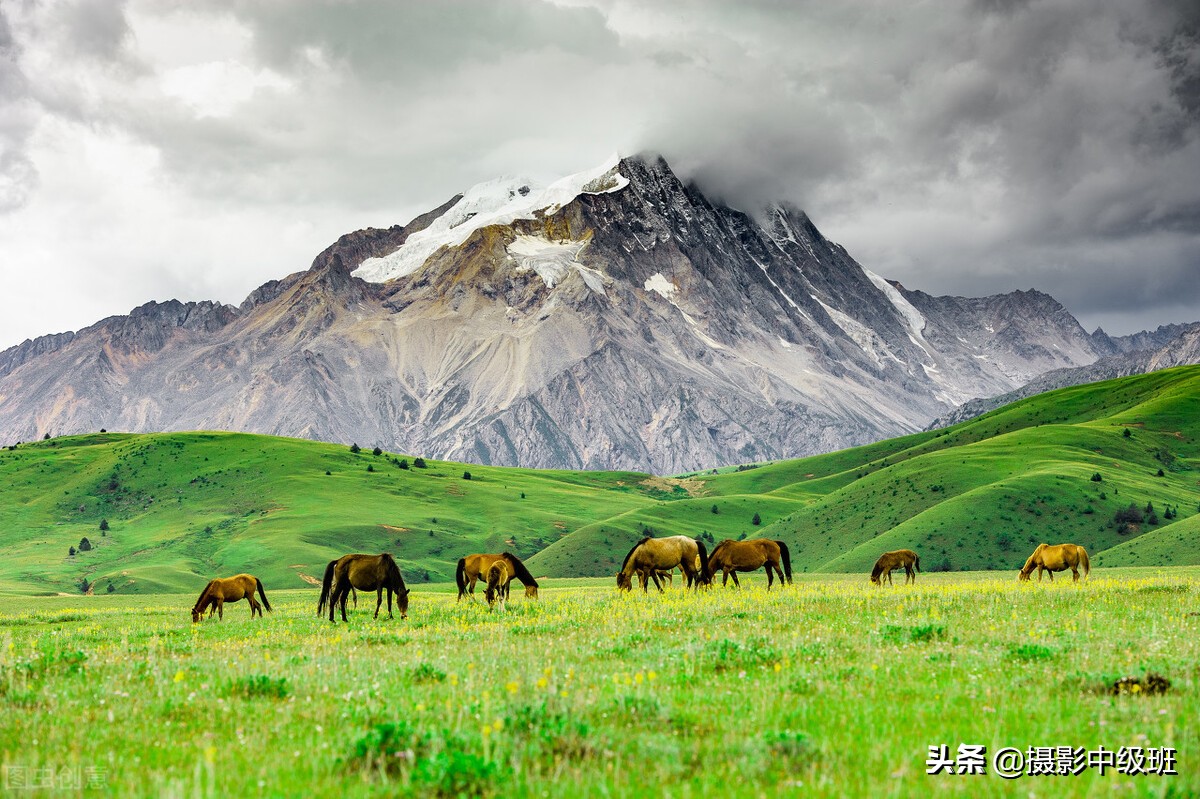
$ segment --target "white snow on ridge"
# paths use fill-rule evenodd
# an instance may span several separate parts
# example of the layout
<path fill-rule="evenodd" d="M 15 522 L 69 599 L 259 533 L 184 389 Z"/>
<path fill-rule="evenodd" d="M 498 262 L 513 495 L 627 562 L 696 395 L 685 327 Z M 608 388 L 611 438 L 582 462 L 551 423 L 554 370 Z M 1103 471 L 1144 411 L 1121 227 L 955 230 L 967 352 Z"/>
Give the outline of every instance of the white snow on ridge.
<path fill-rule="evenodd" d="M 603 283 L 603 276 L 599 271 L 586 267 L 578 261 L 578 256 L 587 244 L 587 240 L 570 240 L 558 243 L 539 236 L 518 235 L 514 241 L 507 246 L 507 251 L 519 261 L 518 271 L 534 270 L 549 289 L 564 279 L 572 269 L 577 270 L 590 290 L 606 296 Z"/>
<path fill-rule="evenodd" d="M 660 273 L 656 273 L 644 282 L 643 286 L 646 291 L 653 291 L 657 293 L 665 299 L 670 301 L 677 291 L 676 286 L 672 283 Z"/>
<path fill-rule="evenodd" d="M 863 267 L 863 272 L 887 297 L 900 314 L 909 330 L 913 342 L 928 352 L 929 348 L 925 345 L 922 333 L 927 323 L 923 315 L 893 286 L 880 276 Z"/>
<path fill-rule="evenodd" d="M 615 153 L 600 166 L 561 178 L 545 188 L 519 177 L 507 177 L 478 184 L 467 190 L 460 200 L 427 228 L 411 235 L 400 248 L 383 257 L 366 259 L 352 274 L 369 282 L 384 282 L 416 272 L 440 247 L 461 245 L 475 231 L 488 225 L 507 225 L 518 219 L 534 219 L 538 212 L 551 215 L 583 193 L 596 194 L 618 191 L 628 185 L 628 180 L 616 170 L 620 159 Z"/>

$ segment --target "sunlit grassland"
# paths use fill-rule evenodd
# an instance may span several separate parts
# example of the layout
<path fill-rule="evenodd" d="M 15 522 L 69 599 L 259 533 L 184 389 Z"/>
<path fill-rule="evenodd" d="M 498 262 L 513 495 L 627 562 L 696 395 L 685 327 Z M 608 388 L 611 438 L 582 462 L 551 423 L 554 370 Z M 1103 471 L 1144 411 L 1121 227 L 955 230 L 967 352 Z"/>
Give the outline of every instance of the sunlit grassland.
<path fill-rule="evenodd" d="M 514 592 L 505 612 L 457 601 L 449 585 L 418 586 L 406 621 L 371 618 L 372 598 L 362 594 L 347 626 L 317 618 L 315 591 L 267 591 L 275 612 L 252 622 L 244 602 L 226 606 L 225 620 L 190 624 L 191 595 L 0 598 L 0 761 L 9 766 L 101 769 L 109 793 L 124 796 L 468 795 L 625 796 L 907 796 L 920 795 L 1189 796 L 1200 792 L 1197 683 L 1200 676 L 1200 568 L 1098 570 L 1087 583 L 1017 584 L 1014 572 L 920 575 L 918 586 L 872 589 L 863 575 L 799 575 L 791 588 L 767 593 L 761 574 L 745 578 L 743 590 L 618 594 L 608 580 L 548 581 L 538 602 Z M 989 746 L 1175 747 L 1180 775 L 1132 777 L 1088 771 L 1077 777 L 926 776 L 927 747 L 940 743 Z M 1116 678 L 1153 671 L 1172 680 L 1166 696 L 1112 696 L 1105 690 Z"/>

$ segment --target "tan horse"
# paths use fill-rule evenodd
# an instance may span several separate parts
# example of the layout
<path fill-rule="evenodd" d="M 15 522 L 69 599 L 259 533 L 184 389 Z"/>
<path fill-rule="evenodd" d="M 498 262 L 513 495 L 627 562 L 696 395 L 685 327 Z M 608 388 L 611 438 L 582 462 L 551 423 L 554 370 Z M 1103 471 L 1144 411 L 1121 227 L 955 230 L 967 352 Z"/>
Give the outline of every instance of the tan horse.
<path fill-rule="evenodd" d="M 660 593 L 663 589 L 658 573 L 664 570 L 672 570 L 677 566 L 683 570 L 689 586 L 710 583 L 710 577 L 707 567 L 708 555 L 702 541 L 684 535 L 662 538 L 644 537 L 627 554 L 620 570 L 617 574 L 617 585 L 620 590 L 632 590 L 632 581 L 635 574 L 639 576 L 643 591 L 648 591 L 648 582 L 652 578 Z"/>
<path fill-rule="evenodd" d="M 1037 569 L 1040 583 L 1043 571 L 1049 572 L 1050 580 L 1053 581 L 1053 573 L 1071 568 L 1073 574 L 1073 581 L 1078 582 L 1080 578 L 1079 569 L 1082 565 L 1085 579 L 1090 572 L 1090 563 L 1085 548 L 1071 543 L 1052 545 L 1042 543 L 1037 547 L 1021 569 L 1018 577 L 1019 581 L 1029 581 L 1032 570 Z"/>
<path fill-rule="evenodd" d="M 317 614 L 322 615 L 328 603 L 330 621 L 334 621 L 335 608 L 340 604 L 343 621 L 348 621 L 346 614 L 347 598 L 353 589 L 377 592 L 377 605 L 374 618 L 378 618 L 384 589 L 387 593 L 389 618 L 392 618 L 392 599 L 394 594 L 402 619 L 407 619 L 408 599 L 410 590 L 406 588 L 398 566 L 390 554 L 385 553 L 378 555 L 350 554 L 329 562 L 325 571 Z"/>
<path fill-rule="evenodd" d="M 777 572 L 781 585 L 792 582 L 792 578 L 789 549 L 783 541 L 764 539 L 755 539 L 739 541 L 725 539 L 717 545 L 707 563 L 707 571 L 714 579 L 718 570 L 723 573 L 722 586 L 727 585 L 728 579 L 732 575 L 735 585 L 741 587 L 737 575 L 738 571 L 746 572 L 755 571 L 765 566 L 768 579 L 768 591 L 772 585 Z"/>
<path fill-rule="evenodd" d="M 505 559 L 501 558 L 492 562 L 487 571 L 486 580 L 485 598 L 490 608 L 499 602 L 501 610 L 504 610 L 509 591 L 509 584 L 512 578 L 509 572 L 508 564 Z"/>
<path fill-rule="evenodd" d="M 459 600 L 469 595 L 473 600 L 476 582 L 482 579 L 486 584 L 488 568 L 498 560 L 505 560 L 508 573 L 504 587 L 507 598 L 509 583 L 515 578 L 523 583 L 526 597 L 536 599 L 538 595 L 538 583 L 520 559 L 509 551 L 501 554 L 472 554 L 460 559 L 456 569 L 456 581 L 459 591 L 458 596 Z"/>
<path fill-rule="evenodd" d="M 906 572 L 905 585 L 910 581 L 915 585 L 915 575 L 919 570 L 919 556 L 912 550 L 903 549 L 884 553 L 877 561 L 874 566 L 870 578 L 870 583 L 881 586 L 885 578 L 889 585 L 893 585 L 891 574 L 894 569 L 904 568 Z"/>
<path fill-rule="evenodd" d="M 205 610 L 209 610 L 209 618 L 216 612 L 219 619 L 223 621 L 223 606 L 225 602 L 235 602 L 244 598 L 250 603 L 252 620 L 256 612 L 261 619 L 263 606 L 268 612 L 272 609 L 265 595 L 261 581 L 249 574 L 241 574 L 228 578 L 217 578 L 210 581 L 202 592 L 192 610 L 192 619 L 194 623 L 199 622 Z M 262 600 L 262 607 L 253 596 L 256 588 Z"/>

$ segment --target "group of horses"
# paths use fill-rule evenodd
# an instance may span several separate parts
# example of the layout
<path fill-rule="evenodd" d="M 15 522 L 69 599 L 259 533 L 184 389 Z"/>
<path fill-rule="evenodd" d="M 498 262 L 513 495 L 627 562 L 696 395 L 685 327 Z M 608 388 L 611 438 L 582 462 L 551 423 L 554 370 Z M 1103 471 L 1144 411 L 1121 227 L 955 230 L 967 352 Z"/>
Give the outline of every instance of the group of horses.
<path fill-rule="evenodd" d="M 710 587 L 719 571 L 724 587 L 732 575 L 735 586 L 741 587 L 736 573 L 766 569 L 769 591 L 778 577 L 780 586 L 792 583 L 790 552 L 785 542 L 771 539 L 723 540 L 709 555 L 702 540 L 681 535 L 661 538 L 644 537 L 628 552 L 616 577 L 617 589 L 630 591 L 636 575 L 644 592 L 652 580 L 661 593 L 664 581 L 672 581 L 675 568 L 682 569 L 688 588 Z M 325 569 L 317 611 L 332 621 L 339 606 L 343 622 L 347 621 L 346 604 L 352 595 L 357 606 L 357 591 L 377 592 L 376 619 L 387 591 L 388 618 L 392 618 L 393 596 L 402 619 L 407 619 L 410 589 L 406 587 L 398 565 L 390 553 L 376 555 L 349 554 L 330 561 Z M 458 560 L 456 571 L 458 599 L 475 599 L 475 585 L 482 580 L 488 607 L 506 607 L 510 583 L 517 578 L 525 587 L 526 598 L 537 599 L 539 584 L 518 556 L 508 552 L 496 554 L 472 554 Z M 199 622 L 205 611 L 223 620 L 223 604 L 247 599 L 253 617 L 272 610 L 259 579 L 246 573 L 232 577 L 210 580 L 192 609 L 192 622 Z M 1074 544 L 1040 544 L 1019 571 L 1019 581 L 1028 581 L 1036 568 L 1040 582 L 1044 571 L 1052 574 L 1070 569 L 1078 583 L 1082 566 L 1085 579 L 1091 571 L 1086 549 Z M 872 568 L 870 583 L 882 587 L 885 580 L 892 585 L 891 572 L 904 567 L 906 584 L 914 583 L 921 566 L 918 554 L 904 549 L 883 553 Z M 262 605 L 253 596 L 257 590 Z"/>

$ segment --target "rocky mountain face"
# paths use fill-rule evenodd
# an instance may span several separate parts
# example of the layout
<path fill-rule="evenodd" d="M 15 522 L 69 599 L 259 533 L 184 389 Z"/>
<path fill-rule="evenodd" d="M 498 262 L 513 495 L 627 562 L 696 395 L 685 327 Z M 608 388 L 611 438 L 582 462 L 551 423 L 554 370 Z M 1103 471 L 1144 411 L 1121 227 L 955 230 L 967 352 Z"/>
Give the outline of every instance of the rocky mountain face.
<path fill-rule="evenodd" d="M 1016 390 L 991 397 L 977 398 L 934 420 L 927 428 L 932 430 L 952 425 L 978 416 L 1015 401 L 1056 389 L 1151 372 L 1176 366 L 1200 363 L 1200 324 L 1163 326 L 1153 333 L 1141 333 L 1115 340 L 1118 352 L 1103 357 L 1086 366 L 1057 369 L 1042 374 Z M 1152 346 L 1145 349 L 1128 351 L 1123 348 L 1131 341 Z M 1178 334 L 1171 338 L 1167 338 L 1172 332 Z"/>
<path fill-rule="evenodd" d="M 780 204 L 755 217 L 713 202 L 694 186 L 684 185 L 660 158 L 638 157 L 608 163 L 542 188 L 516 178 L 478 185 L 405 226 L 351 232 L 318 256 L 309 270 L 261 286 L 238 308 L 211 303 L 151 303 L 73 334 L 41 338 L 0 353 L 0 442 L 95 430 L 239 430 L 381 446 L 401 452 L 487 463 L 557 468 L 626 468 L 666 473 L 822 452 L 918 430 L 968 399 L 1007 392 L 1052 369 L 1085 365 L 1120 348 L 1113 338 L 1089 336 L 1056 300 L 1034 291 L 977 299 L 932 296 L 888 282 L 857 264 L 842 247 L 825 239 L 801 210 Z"/>

